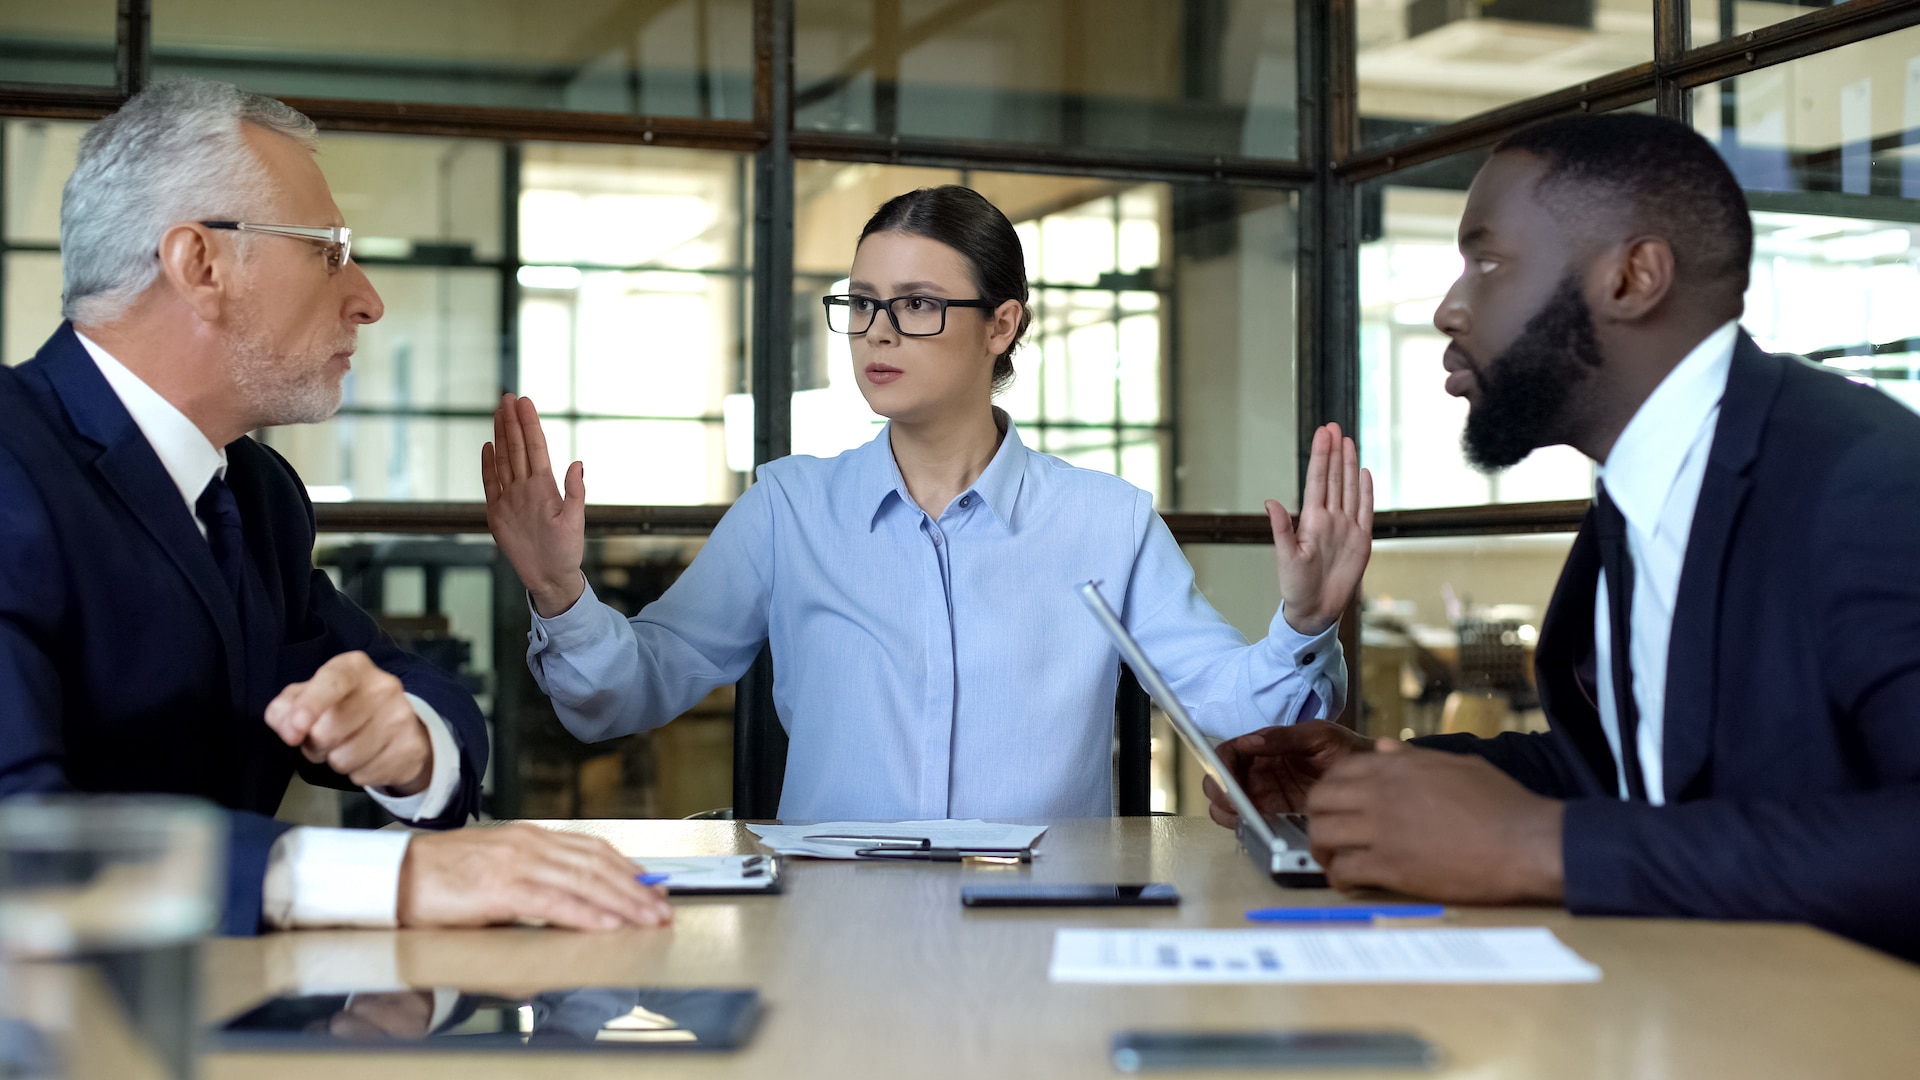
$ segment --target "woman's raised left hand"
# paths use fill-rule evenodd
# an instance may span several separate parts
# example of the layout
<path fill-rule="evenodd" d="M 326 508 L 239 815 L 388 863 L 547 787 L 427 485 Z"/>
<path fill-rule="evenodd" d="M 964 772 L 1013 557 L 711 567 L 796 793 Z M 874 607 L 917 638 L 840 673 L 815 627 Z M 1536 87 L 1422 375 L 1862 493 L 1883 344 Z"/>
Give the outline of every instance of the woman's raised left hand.
<path fill-rule="evenodd" d="M 1313 637 L 1337 622 L 1359 585 L 1370 558 L 1374 492 L 1370 472 L 1359 467 L 1356 445 L 1350 437 L 1343 437 L 1338 424 L 1328 423 L 1315 431 L 1308 465 L 1303 502 L 1297 525 L 1278 501 L 1265 502 L 1274 538 L 1285 620 L 1298 632 Z"/>

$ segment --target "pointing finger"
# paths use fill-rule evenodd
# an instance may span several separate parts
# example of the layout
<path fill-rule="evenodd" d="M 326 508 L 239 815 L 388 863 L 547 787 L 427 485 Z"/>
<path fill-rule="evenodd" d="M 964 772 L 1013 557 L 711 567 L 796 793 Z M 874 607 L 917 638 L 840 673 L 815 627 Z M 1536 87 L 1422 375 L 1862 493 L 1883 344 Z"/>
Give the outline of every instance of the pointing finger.
<path fill-rule="evenodd" d="M 351 689 L 351 681 L 329 662 L 308 681 L 289 685 L 270 704 L 266 712 L 266 722 L 287 745 L 298 746 L 306 740 L 322 715 L 335 706 Z"/>

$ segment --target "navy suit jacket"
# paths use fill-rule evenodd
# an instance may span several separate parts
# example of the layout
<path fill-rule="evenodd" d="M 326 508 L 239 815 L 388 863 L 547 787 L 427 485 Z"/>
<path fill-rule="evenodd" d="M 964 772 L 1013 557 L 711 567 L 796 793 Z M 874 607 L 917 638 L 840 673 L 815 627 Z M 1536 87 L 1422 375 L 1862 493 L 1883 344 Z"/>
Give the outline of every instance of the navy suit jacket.
<path fill-rule="evenodd" d="M 206 542 L 161 462 L 68 324 L 61 327 L 33 359 L 15 369 L 0 368 L 0 795 L 55 791 L 186 794 L 210 800 L 229 810 L 228 885 L 223 928 L 227 933 L 255 933 L 261 924 L 263 879 L 270 846 L 288 826 L 271 819 L 295 771 L 318 784 L 353 790 L 352 782 L 285 745 L 263 722 L 264 707 L 288 684 L 308 679 L 327 659 L 361 649 L 444 717 L 460 747 L 461 790 L 430 827 L 457 826 L 476 810 L 487 749 L 484 722 L 472 699 L 451 676 L 401 649 L 311 565 L 316 528 L 303 484 L 279 454 L 245 436 L 228 445 L 227 480 L 241 511 L 247 551 L 272 613 L 245 626 Z"/>
<path fill-rule="evenodd" d="M 1594 606 L 1599 560 L 1591 515 L 1578 534 L 1547 614 L 1536 655 L 1537 681 L 1552 731 L 1543 735 L 1438 736 L 1422 745 L 1481 754 L 1536 792 L 1567 800 L 1563 831 L 1566 903 L 1576 913 L 1806 921 L 1908 958 L 1920 955 L 1920 671 L 1920 417 L 1887 396 L 1796 358 L 1765 354 L 1743 334 L 1738 342 L 1689 536 L 1673 614 L 1664 711 L 1664 807 L 1618 799 L 1618 771 L 1600 723 L 1592 681 Z"/>

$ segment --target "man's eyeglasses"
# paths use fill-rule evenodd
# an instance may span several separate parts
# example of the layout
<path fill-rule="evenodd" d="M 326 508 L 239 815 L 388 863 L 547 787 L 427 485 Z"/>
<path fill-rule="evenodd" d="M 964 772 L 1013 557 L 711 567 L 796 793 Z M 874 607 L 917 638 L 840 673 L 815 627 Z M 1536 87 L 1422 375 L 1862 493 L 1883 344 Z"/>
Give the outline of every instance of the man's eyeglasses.
<path fill-rule="evenodd" d="M 319 243 L 324 250 L 327 272 L 331 275 L 341 271 L 350 259 L 351 231 L 350 227 L 317 227 L 221 220 L 199 221 L 206 228 L 262 233 L 292 237 Z"/>
<path fill-rule="evenodd" d="M 952 307 L 995 309 L 1000 303 L 983 299 L 950 299 L 921 295 L 909 295 L 883 300 L 874 297 L 855 295 L 828 295 L 821 298 L 826 310 L 829 330 L 856 337 L 869 331 L 880 311 L 885 310 L 898 333 L 904 336 L 925 337 L 936 336 L 944 331 L 947 308 Z"/>

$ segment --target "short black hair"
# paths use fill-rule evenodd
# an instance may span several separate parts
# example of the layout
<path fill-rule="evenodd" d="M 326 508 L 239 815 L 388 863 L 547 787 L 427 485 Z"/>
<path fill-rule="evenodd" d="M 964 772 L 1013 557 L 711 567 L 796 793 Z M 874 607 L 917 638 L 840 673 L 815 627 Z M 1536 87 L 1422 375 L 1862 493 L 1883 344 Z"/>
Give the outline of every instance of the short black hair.
<path fill-rule="evenodd" d="M 1022 314 L 1013 340 L 1005 351 L 995 358 L 991 382 L 996 393 L 1012 382 L 1014 373 L 1011 357 L 1032 321 L 1024 252 L 1017 233 L 1006 215 L 978 192 L 957 184 L 915 190 L 892 198 L 877 209 L 861 232 L 860 241 L 877 232 L 896 232 L 928 238 L 951 247 L 967 260 L 979 297 L 999 305 L 1010 299 L 1021 302 Z"/>
<path fill-rule="evenodd" d="M 1616 113 L 1599 116 L 1576 115 L 1552 119 L 1521 129 L 1500 142 L 1493 152 L 1524 152 L 1541 158 L 1547 166 L 1535 189 L 1542 199 L 1575 215 L 1600 208 L 1623 212 L 1633 228 L 1664 238 L 1674 254 L 1676 278 L 1713 291 L 1718 285 L 1736 305 L 1748 287 L 1753 248 L 1753 225 L 1740 184 L 1713 144 L 1689 127 L 1672 119 L 1637 113 Z"/>

